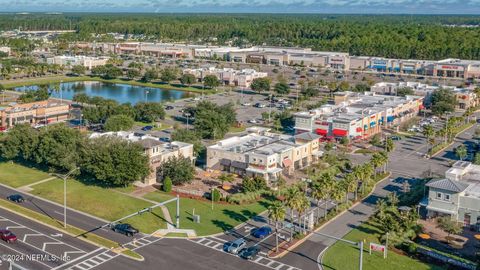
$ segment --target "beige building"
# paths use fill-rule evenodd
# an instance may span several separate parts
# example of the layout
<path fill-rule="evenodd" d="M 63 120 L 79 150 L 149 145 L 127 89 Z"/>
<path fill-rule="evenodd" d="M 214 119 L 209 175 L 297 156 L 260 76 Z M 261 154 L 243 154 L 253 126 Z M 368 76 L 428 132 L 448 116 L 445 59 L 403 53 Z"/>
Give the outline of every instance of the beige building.
<path fill-rule="evenodd" d="M 158 138 L 147 135 L 138 134 L 130 132 L 122 131 L 118 132 L 94 133 L 90 135 L 90 138 L 94 138 L 104 136 L 112 136 L 138 143 L 143 147 L 145 154 L 149 157 L 150 174 L 142 181 L 142 185 L 152 185 L 157 183 L 157 171 L 162 163 L 173 157 L 182 157 L 189 158 L 193 163 L 195 160 L 193 149 L 193 144 L 175 141 L 173 142 L 161 142 Z"/>
<path fill-rule="evenodd" d="M 1 108 L 0 106 L 0 130 L 5 130 L 12 127 L 17 124 L 22 123 L 27 123 L 31 125 L 49 124 L 68 120 L 70 107 L 67 103 L 61 103 L 57 101 L 47 100 L 43 101 L 21 104 L 12 104 L 7 107 Z"/>
<path fill-rule="evenodd" d="M 296 170 L 305 167 L 318 160 L 322 153 L 319 149 L 319 136 L 312 133 L 306 133 L 294 136 L 279 134 L 270 132 L 270 129 L 258 127 L 247 128 L 248 134 L 241 136 L 232 137 L 221 141 L 207 148 L 207 168 L 213 170 L 227 171 L 242 176 L 260 176 L 267 180 L 270 185 L 274 185 L 274 182 L 282 175 L 290 175 Z"/>
<path fill-rule="evenodd" d="M 334 97 L 334 104 L 330 104 L 324 105 L 317 109 L 294 114 L 296 133 L 311 132 L 315 133 L 327 139 L 332 139 L 346 137 L 353 139 L 365 139 L 381 132 L 383 127 L 390 127 L 398 124 L 418 114 L 419 110 L 423 105 L 423 97 L 414 96 L 400 97 L 380 95 L 370 92 L 366 92 L 362 94 L 350 92 L 337 92 Z"/>
<path fill-rule="evenodd" d="M 90 69 L 97 66 L 101 66 L 106 65 L 109 58 L 107 57 L 91 57 L 80 55 L 82 56 L 56 56 L 49 58 L 46 59 L 47 64 L 57 64 L 62 66 L 66 66 L 70 67 L 78 65 L 83 66 L 88 69 Z"/>
<path fill-rule="evenodd" d="M 259 78 L 267 77 L 269 73 L 263 72 L 258 72 L 253 69 L 247 69 L 237 70 L 230 68 L 226 68 L 220 69 L 213 67 L 207 67 L 209 68 L 187 69 L 183 70 L 183 74 L 191 74 L 195 76 L 199 80 L 203 80 L 204 77 L 208 75 L 213 75 L 217 77 L 224 85 L 228 85 L 235 86 L 243 88 L 249 88 L 254 79 Z"/>

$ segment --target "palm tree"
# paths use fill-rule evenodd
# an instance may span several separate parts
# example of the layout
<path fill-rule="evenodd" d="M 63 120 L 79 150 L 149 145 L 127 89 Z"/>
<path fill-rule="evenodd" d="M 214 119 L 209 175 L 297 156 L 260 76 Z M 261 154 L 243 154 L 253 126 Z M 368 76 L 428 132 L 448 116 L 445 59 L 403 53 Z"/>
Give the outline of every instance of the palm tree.
<path fill-rule="evenodd" d="M 317 202 L 317 221 L 320 217 L 320 202 L 323 200 L 325 200 L 325 208 L 327 207 L 326 204 L 326 199 L 328 198 L 328 194 L 325 191 L 325 190 L 319 181 L 316 181 L 312 183 L 311 188 L 311 195 Z"/>
<path fill-rule="evenodd" d="M 435 132 L 434 128 L 430 125 L 426 125 L 423 130 L 423 134 L 426 138 L 427 140 L 427 144 L 429 145 L 433 144 L 433 141 L 431 139 L 435 136 Z"/>
<path fill-rule="evenodd" d="M 294 222 L 294 211 L 297 207 L 299 201 L 299 197 L 302 195 L 299 190 L 297 186 L 293 186 L 289 188 L 288 188 L 286 193 L 285 196 L 285 205 L 289 208 L 290 212 L 290 222 L 292 225 L 290 229 L 290 238 L 291 240 L 293 236 Z"/>
<path fill-rule="evenodd" d="M 345 193 L 346 191 L 345 198 L 345 203 L 349 202 L 348 201 L 348 194 L 353 192 L 356 190 L 357 184 L 355 177 L 352 172 L 348 174 L 346 174 L 343 180 L 345 188 Z"/>
<path fill-rule="evenodd" d="M 375 176 L 377 172 L 377 168 L 378 168 L 383 165 L 383 162 L 382 155 L 378 153 L 374 153 L 372 156 L 371 161 L 370 161 L 374 170 L 374 174 Z"/>
<path fill-rule="evenodd" d="M 331 197 L 335 202 L 335 211 L 338 212 L 338 206 L 343 199 L 345 195 L 345 187 L 340 183 L 342 182 L 336 182 L 333 189 L 332 190 Z"/>
<path fill-rule="evenodd" d="M 352 173 L 354 176 L 356 180 L 356 185 L 354 195 L 354 199 L 356 202 L 358 195 L 358 191 L 359 181 L 362 180 L 363 172 L 364 174 L 363 170 L 364 170 L 363 166 L 359 165 L 358 165 L 354 167 Z"/>
<path fill-rule="evenodd" d="M 301 216 L 309 209 L 311 205 L 309 200 L 305 194 L 301 194 L 298 199 L 298 203 L 296 207 L 296 211 L 298 212 L 299 227 L 303 229 L 303 232 L 305 232 L 305 225 L 303 221 L 303 227 L 302 225 L 302 221 Z"/>
<path fill-rule="evenodd" d="M 278 226 L 279 222 L 283 222 L 285 218 L 286 213 L 284 205 L 279 201 L 276 201 L 268 207 L 268 216 L 270 220 L 274 221 L 275 225 L 276 245 L 276 252 L 278 252 Z"/>
<path fill-rule="evenodd" d="M 324 219 L 326 219 L 327 215 L 328 206 L 328 202 L 331 197 L 332 192 L 335 187 L 335 182 L 334 175 L 330 173 L 323 173 L 318 180 L 320 187 L 323 191 L 323 199 L 325 200 L 324 213 Z"/>
<path fill-rule="evenodd" d="M 376 203 L 376 216 L 381 224 L 383 224 L 386 218 L 386 213 L 388 206 L 385 200 L 386 199 L 379 199 Z"/>
<path fill-rule="evenodd" d="M 217 179 L 221 181 L 222 188 L 225 182 L 232 183 L 234 179 L 234 175 L 229 173 L 230 174 L 222 173 Z"/>
<path fill-rule="evenodd" d="M 395 149 L 395 145 L 393 140 L 391 138 L 387 138 L 385 141 L 385 151 L 389 153 L 390 152 L 391 152 Z"/>
<path fill-rule="evenodd" d="M 368 163 L 363 164 L 362 167 L 363 167 L 362 172 L 364 174 L 360 175 L 362 176 L 361 181 L 362 179 L 362 195 L 363 195 L 365 191 L 365 187 L 371 180 L 371 178 L 374 173 L 374 169 L 371 163 L 366 162 Z"/>

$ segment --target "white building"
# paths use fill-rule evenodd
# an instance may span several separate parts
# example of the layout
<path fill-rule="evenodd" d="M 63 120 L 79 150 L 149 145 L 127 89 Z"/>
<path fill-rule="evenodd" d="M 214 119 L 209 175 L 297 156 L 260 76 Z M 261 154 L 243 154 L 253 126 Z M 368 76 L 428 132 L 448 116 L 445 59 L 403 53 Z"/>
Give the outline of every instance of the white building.
<path fill-rule="evenodd" d="M 206 67 L 208 68 L 188 69 L 184 69 L 182 74 L 191 74 L 195 76 L 199 80 L 203 80 L 204 76 L 212 75 L 216 76 L 223 84 L 236 86 L 242 88 L 249 88 L 253 80 L 257 78 L 267 77 L 269 73 L 263 72 L 258 72 L 253 69 L 248 69 L 236 70 L 231 68 L 227 68 L 219 69 L 215 67 Z"/>
<path fill-rule="evenodd" d="M 88 69 L 90 69 L 97 66 L 101 66 L 106 65 L 109 58 L 107 57 L 98 57 L 78 56 L 53 56 L 55 57 L 47 58 L 46 60 L 47 64 L 58 64 L 58 65 L 70 67 L 78 65 L 86 67 Z"/>

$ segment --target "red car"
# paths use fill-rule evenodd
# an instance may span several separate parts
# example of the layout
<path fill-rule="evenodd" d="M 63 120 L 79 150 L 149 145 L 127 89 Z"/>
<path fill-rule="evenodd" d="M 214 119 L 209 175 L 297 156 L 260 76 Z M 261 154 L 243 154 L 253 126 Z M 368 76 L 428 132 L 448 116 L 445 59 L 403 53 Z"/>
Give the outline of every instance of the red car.
<path fill-rule="evenodd" d="M 8 243 L 12 243 L 16 241 L 17 239 L 16 235 L 11 232 L 12 231 L 6 230 L 0 230 L 0 238 Z"/>

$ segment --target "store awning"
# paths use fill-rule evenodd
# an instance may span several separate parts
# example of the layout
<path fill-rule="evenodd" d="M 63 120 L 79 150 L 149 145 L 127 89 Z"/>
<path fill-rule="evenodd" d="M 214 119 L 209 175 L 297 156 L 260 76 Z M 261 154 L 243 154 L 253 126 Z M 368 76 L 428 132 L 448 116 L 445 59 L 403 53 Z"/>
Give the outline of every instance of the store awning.
<path fill-rule="evenodd" d="M 286 167 L 290 167 L 292 164 L 293 163 L 291 159 L 287 158 L 284 158 L 286 159 L 283 159 L 283 166 Z"/>
<path fill-rule="evenodd" d="M 333 134 L 336 136 L 347 136 L 348 132 L 347 130 L 335 129 L 333 129 Z"/>
<path fill-rule="evenodd" d="M 328 130 L 320 129 L 316 129 L 316 133 L 319 135 L 323 135 L 324 136 L 328 134 Z"/>
<path fill-rule="evenodd" d="M 361 132 L 364 130 L 360 127 L 357 127 L 356 130 L 357 132 Z"/>
<path fill-rule="evenodd" d="M 393 116 L 388 116 L 387 118 L 387 122 L 391 122 L 396 118 Z"/>
<path fill-rule="evenodd" d="M 457 214 L 456 213 L 455 211 L 441 208 L 434 207 L 432 206 L 427 206 L 426 209 L 432 211 L 448 214 L 453 215 Z"/>

